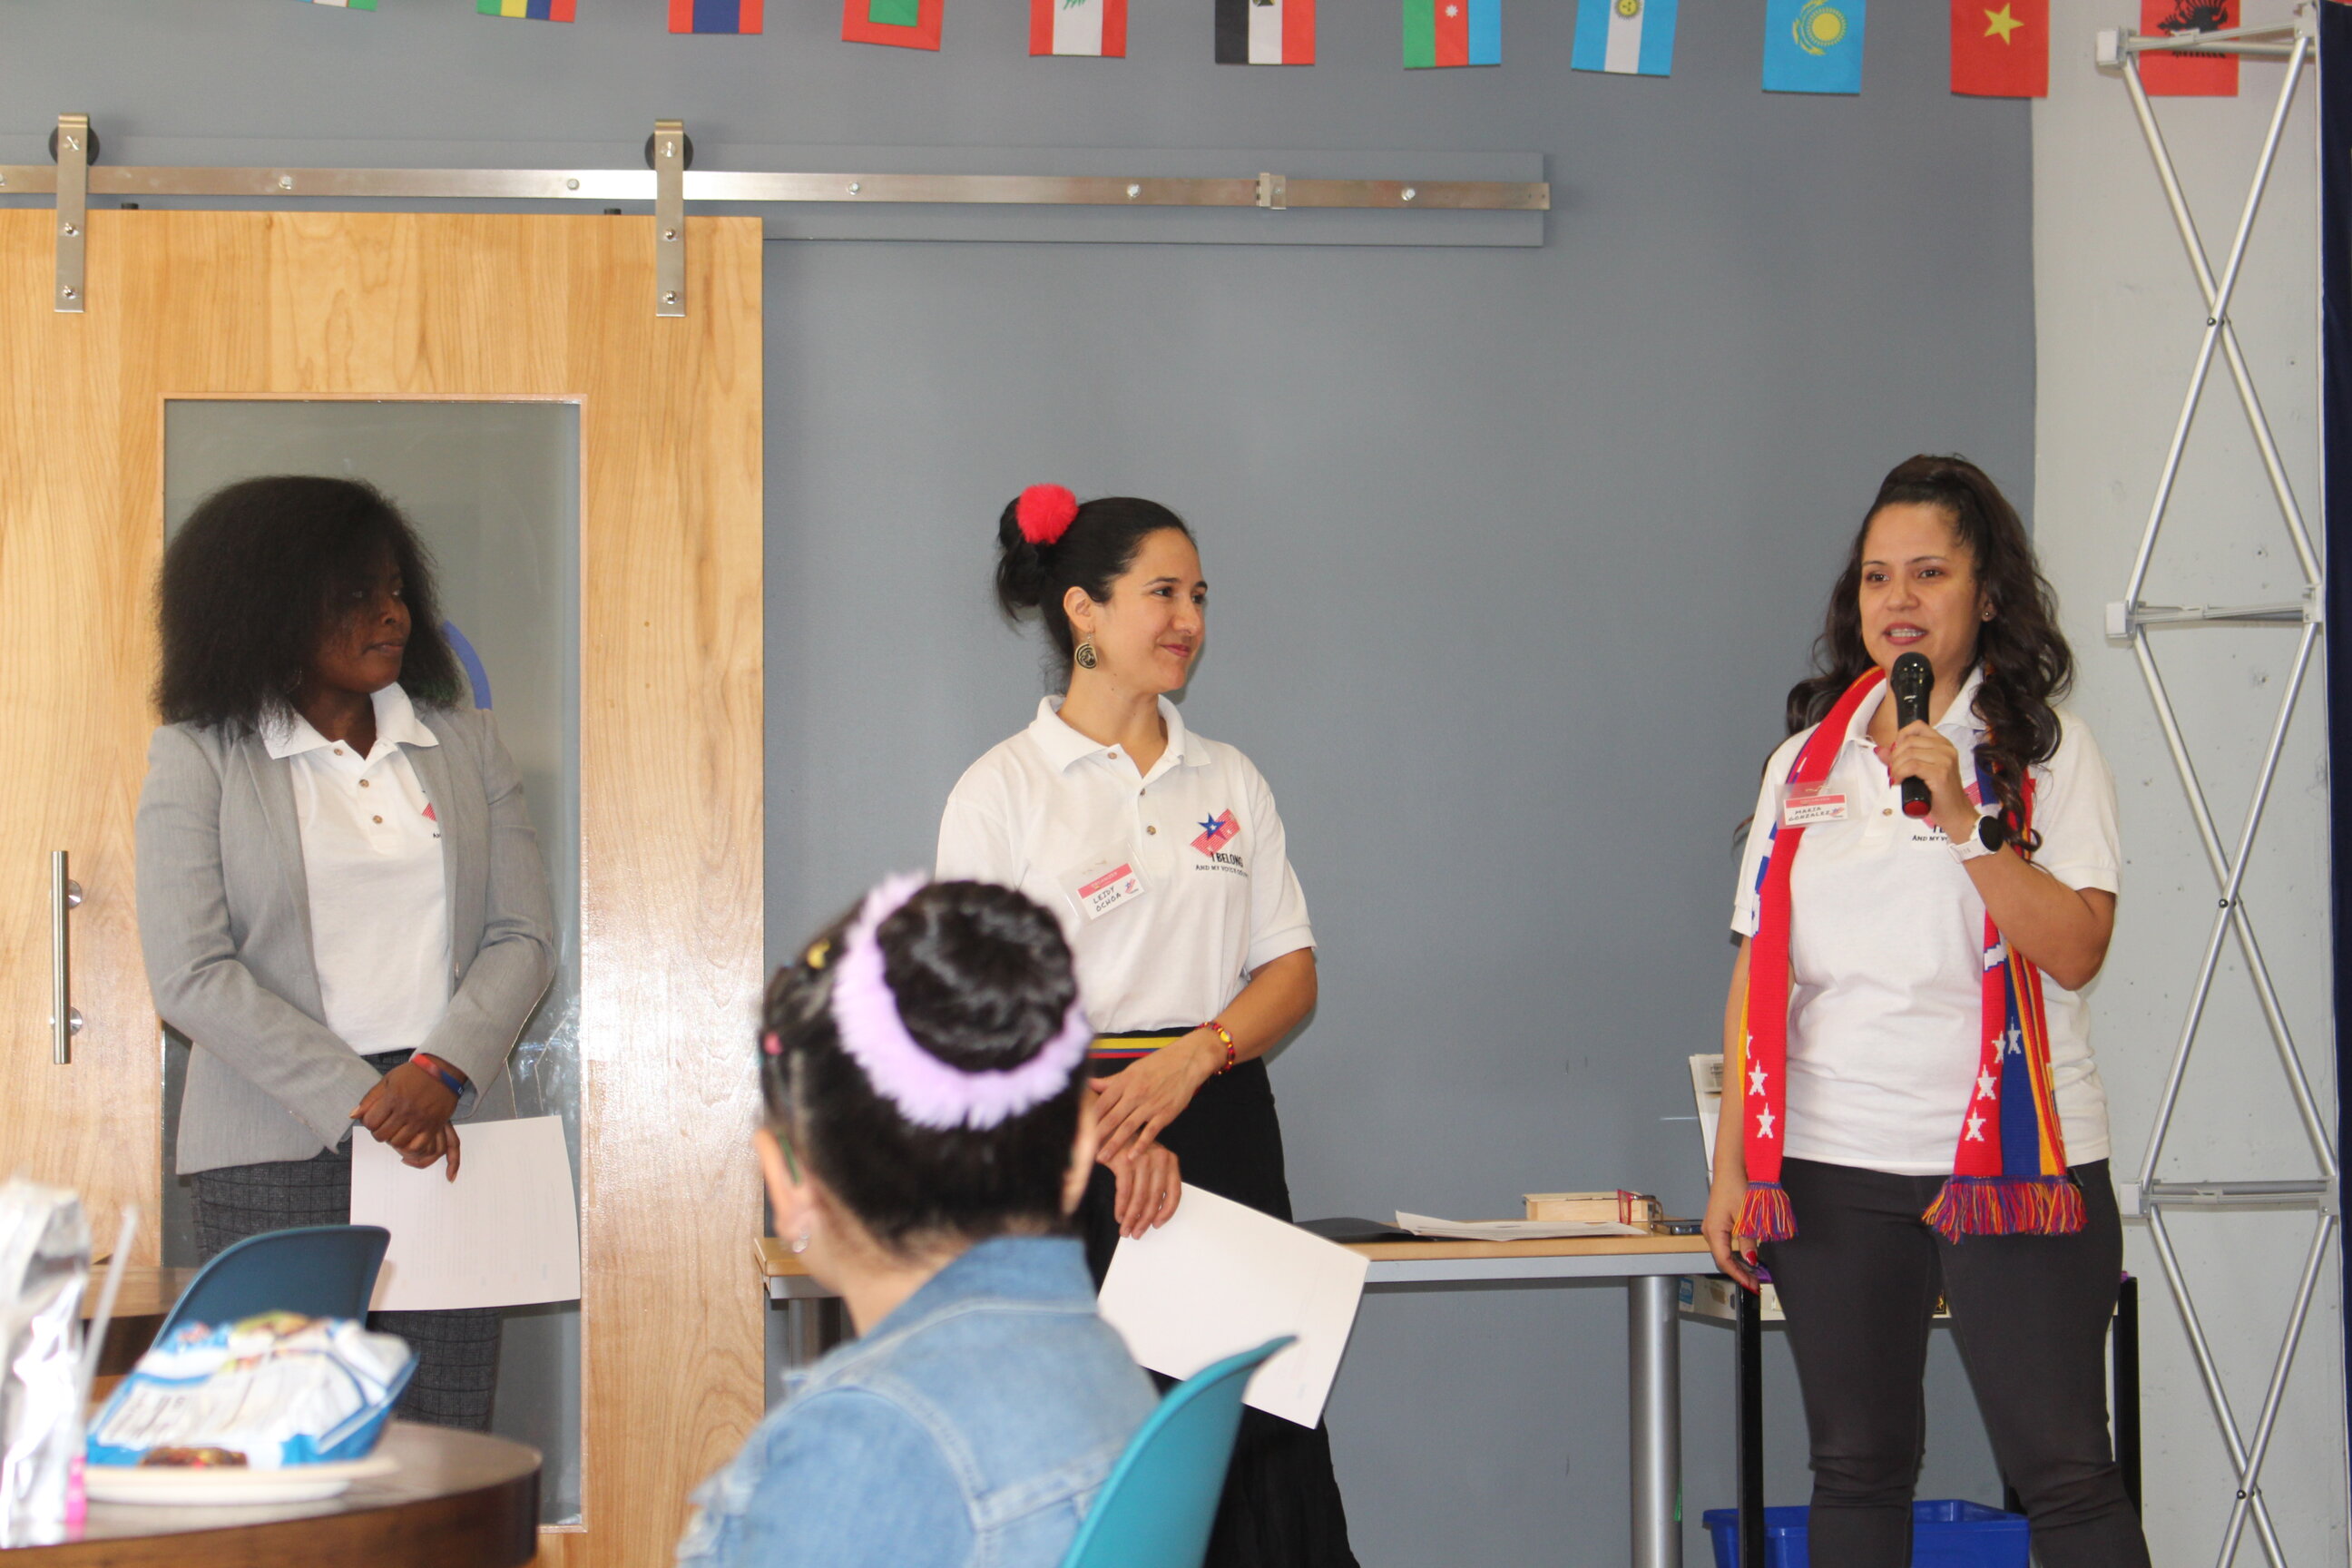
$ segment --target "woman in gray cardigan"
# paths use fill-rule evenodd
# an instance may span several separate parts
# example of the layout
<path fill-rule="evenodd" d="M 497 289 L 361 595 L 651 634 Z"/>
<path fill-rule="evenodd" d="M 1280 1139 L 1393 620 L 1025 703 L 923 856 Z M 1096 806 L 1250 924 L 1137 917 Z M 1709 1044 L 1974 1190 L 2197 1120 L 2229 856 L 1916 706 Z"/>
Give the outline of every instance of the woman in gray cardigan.
<path fill-rule="evenodd" d="M 176 1170 L 192 1180 L 199 1247 L 207 1258 L 240 1237 L 293 1226 L 347 1223 L 353 1133 L 391 1144 L 411 1166 L 461 1165 L 459 1120 L 514 1114 L 505 1058 L 554 973 L 551 900 L 518 773 L 486 714 L 465 706 L 457 661 L 440 632 L 428 557 L 398 511 L 369 485 L 335 478 L 280 477 L 239 481 L 203 501 L 168 549 L 161 583 L 161 714 L 137 818 L 138 906 L 142 951 L 158 1013 L 194 1044 L 181 1107 Z M 499 1353 L 497 1312 L 378 1313 L 377 1326 L 409 1340 L 420 1362 L 401 1409 L 409 1417 L 486 1430 Z"/>

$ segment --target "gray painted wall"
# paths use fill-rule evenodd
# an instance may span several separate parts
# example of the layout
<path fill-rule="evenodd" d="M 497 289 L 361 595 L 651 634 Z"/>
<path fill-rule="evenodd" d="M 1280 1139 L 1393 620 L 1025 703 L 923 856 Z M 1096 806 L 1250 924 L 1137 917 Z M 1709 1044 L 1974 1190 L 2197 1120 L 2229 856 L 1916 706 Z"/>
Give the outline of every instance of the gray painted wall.
<path fill-rule="evenodd" d="M 1328 5 L 1317 68 L 1213 67 L 1207 0 L 1142 0 L 1126 62 L 1026 60 L 1023 5 L 954 0 L 940 58 L 838 45 L 830 5 L 776 5 L 764 39 L 667 39 L 652 0 L 590 0 L 571 29 L 477 20 L 461 0 L 393 0 L 374 17 L 268 0 L 14 0 L 0 26 L 5 159 L 31 159 L 58 109 L 88 109 L 117 163 L 209 156 L 409 163 L 422 142 L 468 143 L 431 161 L 618 163 L 657 113 L 687 117 L 711 167 L 748 144 L 1192 148 L 1301 148 L 1544 153 L 1557 204 L 1540 249 L 788 242 L 768 250 L 769 917 L 778 951 L 884 868 L 927 861 L 940 801 L 965 763 L 1024 721 L 1041 685 L 1034 646 L 994 621 L 984 594 L 993 514 L 1026 481 L 1154 495 L 1197 524 L 1213 591 L 1213 635 L 1187 718 L 1251 752 L 1276 785 L 1319 932 L 1325 1003 L 1275 1068 L 1301 1212 L 1507 1213 L 1522 1190 L 1631 1184 L 1694 1211 L 1703 1192 L 1683 1058 L 1713 1046 L 1726 970 L 1732 839 L 1849 528 L 1885 467 L 1921 447 L 1968 451 L 2030 502 L 2035 391 L 2025 109 L 1948 96 L 1940 9 L 1881 5 L 1862 99 L 1768 98 L 1756 89 L 1762 5 L 1686 6 L 1675 77 L 1661 82 L 1570 74 L 1569 4 L 1511 5 L 1499 69 L 1402 73 L 1392 5 Z M 1330 1416 L 1360 1555 L 1368 1565 L 1622 1562 L 1622 1297 L 1603 1288 L 1382 1295 L 1369 1300 Z M 1686 1330 L 1687 1514 L 1731 1500 L 1727 1336 Z M 1927 1495 L 1998 1495 L 1948 1344 L 1937 1345 Z M 1773 1500 L 1802 1500 L 1801 1426 L 1775 1342 Z"/>

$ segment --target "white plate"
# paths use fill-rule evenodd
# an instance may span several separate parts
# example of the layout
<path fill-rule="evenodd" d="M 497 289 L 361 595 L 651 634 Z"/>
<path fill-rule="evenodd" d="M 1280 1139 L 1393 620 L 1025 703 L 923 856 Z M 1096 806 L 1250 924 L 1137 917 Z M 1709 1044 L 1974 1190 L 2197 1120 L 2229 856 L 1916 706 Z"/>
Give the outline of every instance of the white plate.
<path fill-rule="evenodd" d="M 400 1467 L 390 1455 L 379 1454 L 357 1460 L 289 1467 L 279 1468 L 143 1467 L 89 1465 L 85 1468 L 86 1492 L 90 1501 L 114 1504 L 239 1506 L 320 1500 L 339 1496 L 357 1480 L 392 1474 Z"/>

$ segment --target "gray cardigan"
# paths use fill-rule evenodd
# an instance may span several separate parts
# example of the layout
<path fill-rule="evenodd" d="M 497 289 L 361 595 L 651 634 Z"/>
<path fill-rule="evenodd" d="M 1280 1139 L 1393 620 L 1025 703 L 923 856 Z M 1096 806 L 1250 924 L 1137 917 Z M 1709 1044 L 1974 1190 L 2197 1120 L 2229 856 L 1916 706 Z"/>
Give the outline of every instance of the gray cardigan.
<path fill-rule="evenodd" d="M 259 736 L 178 723 L 153 732 L 136 827 L 138 926 L 157 1013 L 194 1044 L 181 1107 L 176 1168 L 182 1175 L 230 1165 L 310 1158 L 350 1135 L 349 1116 L 380 1075 L 324 1024 L 289 758 L 271 758 Z M 418 715 L 442 743 L 406 751 L 440 824 L 454 973 L 448 1011 L 422 1047 L 467 1075 L 471 1116 L 512 1116 L 515 1103 L 505 1059 L 554 973 L 553 920 L 548 884 L 516 768 L 486 712 L 418 706 Z"/>

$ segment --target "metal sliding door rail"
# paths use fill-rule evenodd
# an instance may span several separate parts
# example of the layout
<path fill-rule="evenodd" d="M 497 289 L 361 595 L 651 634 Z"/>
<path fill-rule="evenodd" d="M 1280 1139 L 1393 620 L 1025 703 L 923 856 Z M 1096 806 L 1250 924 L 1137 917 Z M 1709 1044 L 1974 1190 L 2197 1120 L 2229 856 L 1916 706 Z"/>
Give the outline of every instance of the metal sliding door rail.
<path fill-rule="evenodd" d="M 225 168 L 104 165 L 84 156 L 96 146 L 85 115 L 62 115 L 56 164 L 0 164 L 0 195 L 53 195 L 58 197 L 58 311 L 83 310 L 80 203 L 87 195 L 446 200 L 650 201 L 656 205 L 656 313 L 685 315 L 684 216 L 686 203 L 805 203 L 1073 205 L 1141 207 L 1539 212 L 1550 209 L 1547 182 L 1328 179 L 1270 173 L 1226 177 L 1150 177 L 919 174 L 693 171 L 693 146 L 680 121 L 657 121 L 646 169 L 359 169 L 275 167 Z"/>
<path fill-rule="evenodd" d="M 2129 644 L 2160 726 L 2218 891 L 2199 970 L 2137 1178 L 2122 1185 L 2123 1208 L 2146 1219 L 2231 1467 L 2232 1502 L 2218 1552 L 2218 1568 L 2231 1568 L 2249 1524 L 2273 1568 L 2286 1568 L 2286 1556 L 2259 1483 L 2294 1357 L 2331 1243 L 2337 1239 L 2339 1170 L 2334 1136 L 2321 1113 L 2257 939 L 2242 888 L 2292 721 L 2324 628 L 2324 574 L 2229 312 L 2294 100 L 2316 46 L 2310 20 L 2296 24 L 2144 37 L 2111 31 L 2098 35 L 2096 61 L 2120 75 L 2200 292 L 2204 328 L 2122 599 L 2106 608 L 2106 634 Z M 2141 599 L 2198 411 L 2219 357 L 2252 434 L 2269 492 L 2303 578 L 2303 595 L 2294 601 L 2232 606 L 2150 605 Z M 2158 1169 L 2225 948 L 2234 945 L 2242 961 L 2318 1176 L 2190 1182 L 2158 1179 Z M 2219 1209 L 2309 1211 L 2315 1221 L 2292 1306 L 2248 1440 L 2231 1402 L 2171 1235 L 2170 1215 Z M 2296 630 L 2297 644 L 2243 820 L 2231 842 L 2217 822 L 2155 655 L 2151 633 L 2211 623 Z M 2221 55 L 2281 60 L 2286 68 L 2226 258 L 2216 275 L 2139 72 L 2142 55 Z"/>

